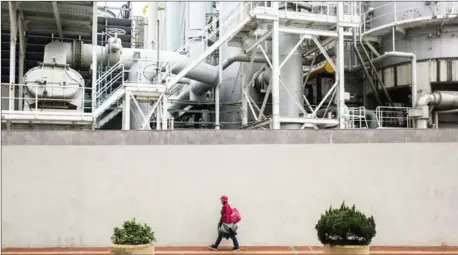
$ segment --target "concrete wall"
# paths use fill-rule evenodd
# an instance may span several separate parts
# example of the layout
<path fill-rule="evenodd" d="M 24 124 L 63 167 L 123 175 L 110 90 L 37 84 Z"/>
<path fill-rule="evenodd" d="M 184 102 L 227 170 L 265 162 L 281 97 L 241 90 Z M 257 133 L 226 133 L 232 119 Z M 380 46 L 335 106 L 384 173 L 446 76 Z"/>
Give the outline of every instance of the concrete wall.
<path fill-rule="evenodd" d="M 372 244 L 389 245 L 458 245 L 458 130 L 425 130 L 349 131 L 228 131 L 124 132 L 120 131 L 76 132 L 3 132 L 2 165 L 2 246 L 7 247 L 16 246 L 107 246 L 113 227 L 132 216 L 147 222 L 157 231 L 158 245 L 209 245 L 215 238 L 219 210 L 218 197 L 227 193 L 233 206 L 239 209 L 243 218 L 239 228 L 241 245 L 311 245 L 318 244 L 314 227 L 319 217 L 330 205 L 337 206 L 344 200 L 376 218 L 377 235 Z"/>

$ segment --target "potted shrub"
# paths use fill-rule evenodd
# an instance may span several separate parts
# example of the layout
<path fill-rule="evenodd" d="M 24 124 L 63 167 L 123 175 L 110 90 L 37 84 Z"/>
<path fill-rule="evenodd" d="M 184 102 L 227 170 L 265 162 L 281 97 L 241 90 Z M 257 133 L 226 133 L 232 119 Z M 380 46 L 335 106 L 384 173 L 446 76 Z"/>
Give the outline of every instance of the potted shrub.
<path fill-rule="evenodd" d="M 321 216 L 316 226 L 318 238 L 324 246 L 324 254 L 337 254 L 341 255 L 348 254 L 369 254 L 369 245 L 376 234 L 376 226 L 373 216 L 369 217 L 358 211 L 353 204 L 351 208 L 342 203 L 341 207 L 334 209 L 331 207 L 323 214 Z"/>
<path fill-rule="evenodd" d="M 156 241 L 154 232 L 152 231 L 150 226 L 145 223 L 140 223 L 134 219 L 125 221 L 121 228 L 116 227 L 113 231 L 113 234 L 111 238 L 112 243 L 110 246 L 110 254 L 115 255 L 150 254 L 154 254 L 155 249 L 154 242 Z"/>

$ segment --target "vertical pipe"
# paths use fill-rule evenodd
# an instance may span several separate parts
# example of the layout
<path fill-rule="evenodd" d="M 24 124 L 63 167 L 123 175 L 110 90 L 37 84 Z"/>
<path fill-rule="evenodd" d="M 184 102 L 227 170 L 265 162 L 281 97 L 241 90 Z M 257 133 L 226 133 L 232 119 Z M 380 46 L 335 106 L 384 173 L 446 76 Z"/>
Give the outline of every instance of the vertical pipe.
<path fill-rule="evenodd" d="M 165 23 L 166 29 L 165 28 L 166 40 L 166 45 L 165 49 L 169 51 L 176 51 L 180 46 L 181 29 L 180 25 L 183 18 L 180 12 L 180 7 L 182 2 L 167 1 L 165 5 L 166 19 Z"/>
<path fill-rule="evenodd" d="M 392 26 L 392 51 L 395 51 L 395 26 Z"/>
<path fill-rule="evenodd" d="M 413 108 L 416 107 L 418 94 L 417 83 L 417 66 L 416 55 L 414 54 L 412 54 L 411 59 L 411 94 L 412 106 Z"/>
<path fill-rule="evenodd" d="M 279 21 L 280 20 L 276 19 L 273 21 L 272 44 L 272 86 L 272 128 L 275 129 L 280 129 L 280 119 L 279 108 L 280 104 L 279 97 L 279 75 L 280 73 L 279 66 Z M 279 10 L 279 3 L 275 1 L 276 2 L 271 2 L 272 7 L 277 14 Z"/>
<path fill-rule="evenodd" d="M 22 13 L 18 16 L 17 23 L 18 21 L 19 41 L 19 68 L 18 72 L 19 82 L 20 85 L 18 89 L 18 110 L 23 110 L 23 105 L 24 75 L 24 71 L 25 49 L 25 38 L 23 23 L 23 17 Z"/>
<path fill-rule="evenodd" d="M 160 103 L 157 105 L 156 116 L 156 130 L 161 130 L 161 123 L 162 107 L 162 103 Z"/>
<path fill-rule="evenodd" d="M 222 63 L 223 59 L 222 52 L 223 48 L 224 47 L 220 46 L 218 51 L 219 57 L 219 66 L 218 64 L 219 80 L 218 85 L 216 86 L 214 95 L 215 99 L 215 129 L 218 130 L 220 129 L 220 88 L 222 84 L 223 78 L 223 65 Z M 243 98 L 243 93 L 242 96 Z"/>
<path fill-rule="evenodd" d="M 345 106 L 344 95 L 345 90 L 344 83 L 345 85 L 344 68 L 344 27 L 340 24 L 343 20 L 344 12 L 344 2 L 338 2 L 338 19 L 337 23 L 338 35 L 337 60 L 337 69 L 339 79 L 339 83 L 337 88 L 338 90 L 338 105 L 339 127 L 340 129 L 344 129 L 345 127 L 344 110 Z"/>
<path fill-rule="evenodd" d="M 130 93 L 129 91 L 126 91 L 124 95 L 124 98 L 122 116 L 123 120 L 122 127 L 123 130 L 130 130 L 131 121 L 130 111 L 131 111 Z"/>
<path fill-rule="evenodd" d="M 167 130 L 168 128 L 168 120 L 167 122 L 168 115 L 167 96 L 163 96 L 162 99 L 162 111 L 161 115 L 162 123 L 162 130 Z"/>
<path fill-rule="evenodd" d="M 437 129 L 439 128 L 439 113 L 436 111 L 434 114 L 434 124 L 435 122 L 434 126 L 436 130 Z"/>
<path fill-rule="evenodd" d="M 91 93 L 92 97 L 91 112 L 94 113 L 96 109 L 96 105 L 97 99 L 96 100 L 97 86 L 97 21 L 98 23 L 97 14 L 98 10 L 97 5 L 98 2 L 93 2 L 92 33 L 92 88 Z M 93 131 L 96 127 L 96 119 L 93 119 L 92 126 Z"/>
<path fill-rule="evenodd" d="M 154 1 L 149 2 L 148 13 L 148 24 L 152 24 L 148 26 L 148 49 L 154 49 L 156 37 L 156 33 L 157 31 L 154 25 L 156 20 L 158 19 L 158 2 Z"/>
<path fill-rule="evenodd" d="M 11 111 L 15 109 L 14 104 L 15 81 L 16 63 L 16 50 L 17 32 L 16 27 L 17 29 L 16 20 L 16 2 L 13 2 L 9 1 L 8 3 L 9 7 L 10 29 L 10 59 L 9 88 L 9 110 Z"/>
<path fill-rule="evenodd" d="M 160 81 L 159 79 L 160 75 L 159 71 L 160 63 L 160 43 L 159 37 L 160 25 L 160 21 L 158 18 L 156 22 L 157 23 L 157 27 L 156 40 L 157 44 L 156 45 L 157 58 L 156 69 L 156 82 L 159 83 Z"/>

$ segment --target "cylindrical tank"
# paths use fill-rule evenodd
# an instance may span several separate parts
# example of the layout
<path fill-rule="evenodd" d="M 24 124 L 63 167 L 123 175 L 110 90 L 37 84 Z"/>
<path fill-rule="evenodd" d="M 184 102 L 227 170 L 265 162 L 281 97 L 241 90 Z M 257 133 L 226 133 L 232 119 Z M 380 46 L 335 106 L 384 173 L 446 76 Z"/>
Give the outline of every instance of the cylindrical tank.
<path fill-rule="evenodd" d="M 304 88 L 302 85 L 302 58 L 300 50 L 296 49 L 288 59 L 280 70 L 280 73 L 283 79 L 284 84 L 280 82 L 279 90 L 280 102 L 280 117 L 300 117 L 301 112 L 297 104 L 303 105 L 303 100 Z M 285 34 L 281 33 L 279 39 L 281 47 L 280 48 L 280 63 L 282 63 L 294 48 L 299 41 L 300 40 L 299 35 L 289 34 Z M 300 129 L 303 124 L 282 124 L 281 129 Z"/>

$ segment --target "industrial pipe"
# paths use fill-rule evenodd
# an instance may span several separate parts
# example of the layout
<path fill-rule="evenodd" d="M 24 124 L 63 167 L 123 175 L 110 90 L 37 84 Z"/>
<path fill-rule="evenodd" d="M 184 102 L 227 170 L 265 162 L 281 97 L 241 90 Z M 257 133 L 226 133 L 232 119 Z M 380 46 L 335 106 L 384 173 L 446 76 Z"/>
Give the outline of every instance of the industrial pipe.
<path fill-rule="evenodd" d="M 417 122 L 417 128 L 423 129 L 427 129 L 427 124 L 430 117 L 430 106 L 438 110 L 443 110 L 458 109 L 458 91 L 434 91 L 436 92 L 429 93 L 424 95 L 419 98 L 416 104 L 417 108 L 421 110 L 421 116 L 417 119 L 416 124 Z"/>
<path fill-rule="evenodd" d="M 330 74 L 334 74 L 335 72 L 334 68 L 331 65 L 327 60 L 325 63 L 315 68 L 310 71 L 309 79 L 313 79 L 314 78 L 318 75 L 324 73 Z M 304 80 L 308 74 L 308 72 L 306 72 L 303 75 Z"/>

